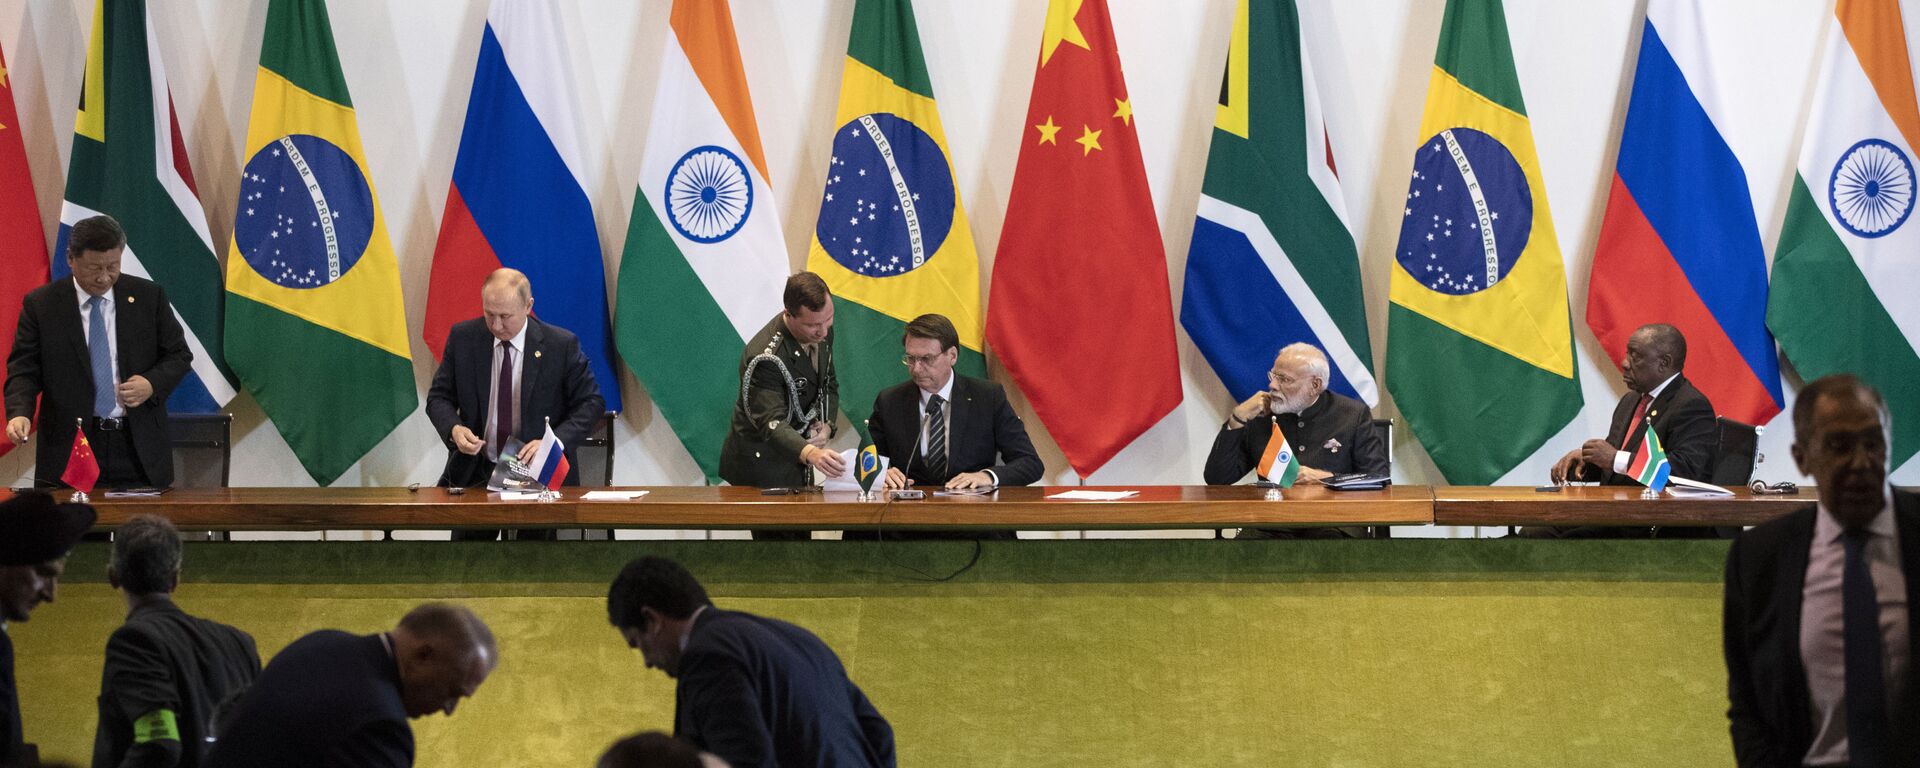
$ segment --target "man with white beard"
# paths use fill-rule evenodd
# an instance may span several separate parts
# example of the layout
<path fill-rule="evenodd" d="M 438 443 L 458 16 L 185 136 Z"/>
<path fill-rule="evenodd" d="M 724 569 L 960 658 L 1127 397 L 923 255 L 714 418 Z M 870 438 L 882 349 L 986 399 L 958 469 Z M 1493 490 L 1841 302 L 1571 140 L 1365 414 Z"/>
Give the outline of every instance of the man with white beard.
<path fill-rule="evenodd" d="M 1335 475 L 1354 473 L 1389 475 L 1391 470 L 1387 447 L 1373 427 L 1370 409 L 1362 402 L 1327 390 L 1330 369 L 1324 353 L 1312 344 L 1296 343 L 1281 348 L 1268 375 L 1268 390 L 1256 393 L 1235 406 L 1216 438 L 1205 465 L 1204 478 L 1209 485 L 1234 484 L 1255 469 L 1273 434 L 1276 419 L 1300 466 L 1297 482 L 1317 482 Z M 1339 529 L 1306 529 L 1293 535 L 1339 535 Z M 1283 532 L 1248 530 L 1242 536 L 1276 535 Z"/>

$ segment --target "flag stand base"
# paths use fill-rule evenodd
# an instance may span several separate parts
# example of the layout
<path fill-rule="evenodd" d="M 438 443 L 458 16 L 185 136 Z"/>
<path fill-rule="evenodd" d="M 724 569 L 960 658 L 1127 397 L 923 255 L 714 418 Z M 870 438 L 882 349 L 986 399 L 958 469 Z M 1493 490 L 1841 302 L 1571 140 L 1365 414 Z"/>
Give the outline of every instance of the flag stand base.
<path fill-rule="evenodd" d="M 70 498 L 70 503 L 79 503 L 81 504 L 90 503 L 90 498 L 86 492 L 76 490 Z"/>
<path fill-rule="evenodd" d="M 1281 488 L 1276 486 L 1267 489 L 1264 496 L 1265 501 L 1281 501 L 1285 499 Z"/>
<path fill-rule="evenodd" d="M 560 500 L 561 496 L 557 491 L 551 489 L 547 489 L 540 492 L 537 497 L 537 501 L 542 502 L 556 502 Z"/>
<path fill-rule="evenodd" d="M 1657 499 L 1661 497 L 1661 493 L 1650 488 L 1644 488 L 1640 496 L 1641 499 Z"/>

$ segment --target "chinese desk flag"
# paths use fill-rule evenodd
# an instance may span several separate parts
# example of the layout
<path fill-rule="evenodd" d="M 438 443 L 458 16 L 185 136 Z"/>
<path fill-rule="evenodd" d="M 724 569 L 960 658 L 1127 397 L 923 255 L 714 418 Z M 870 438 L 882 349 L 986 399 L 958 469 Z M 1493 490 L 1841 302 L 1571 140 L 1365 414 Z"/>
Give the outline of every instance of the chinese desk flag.
<path fill-rule="evenodd" d="M 61 476 L 62 482 L 83 493 L 91 493 L 100 475 L 100 469 L 83 429 L 76 429 L 74 440 L 66 467 Z"/>

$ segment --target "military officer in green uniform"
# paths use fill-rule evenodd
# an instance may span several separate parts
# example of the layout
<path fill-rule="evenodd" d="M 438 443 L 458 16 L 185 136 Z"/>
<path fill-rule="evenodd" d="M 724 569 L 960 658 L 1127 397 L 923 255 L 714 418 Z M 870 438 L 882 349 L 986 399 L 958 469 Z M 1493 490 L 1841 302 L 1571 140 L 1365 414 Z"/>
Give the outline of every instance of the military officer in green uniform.
<path fill-rule="evenodd" d="M 824 280 L 812 272 L 800 272 L 787 279 L 783 294 L 784 309 L 747 343 L 740 364 L 740 391 L 735 401 L 731 428 L 723 446 L 719 469 L 721 477 L 733 485 L 764 487 L 794 487 L 812 484 L 812 470 L 819 470 L 823 477 L 839 476 L 846 468 L 840 455 L 825 446 L 833 435 L 838 386 L 832 363 L 833 300 Z"/>

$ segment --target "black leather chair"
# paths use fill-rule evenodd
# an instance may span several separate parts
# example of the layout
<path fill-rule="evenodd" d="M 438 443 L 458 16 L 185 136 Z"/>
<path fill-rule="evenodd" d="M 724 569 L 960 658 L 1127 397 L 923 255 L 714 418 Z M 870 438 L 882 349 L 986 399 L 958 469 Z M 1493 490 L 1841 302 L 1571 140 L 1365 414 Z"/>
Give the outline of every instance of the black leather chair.
<path fill-rule="evenodd" d="M 230 487 L 233 415 L 224 413 L 210 414 L 170 414 L 169 427 L 175 470 L 175 485 L 181 487 Z"/>
<path fill-rule="evenodd" d="M 575 448 L 582 464 L 580 477 L 583 485 L 589 485 L 589 476 L 586 471 L 589 464 L 588 455 L 597 455 L 601 469 L 598 486 L 610 486 L 612 482 L 615 454 L 615 442 L 613 438 L 613 424 L 620 412 L 613 410 L 608 410 L 597 420 L 593 429 Z"/>
<path fill-rule="evenodd" d="M 1745 486 L 1751 481 L 1756 462 L 1758 431 L 1756 427 L 1722 416 L 1716 419 L 1717 438 L 1715 454 L 1712 461 L 1708 482 L 1729 487 Z"/>

